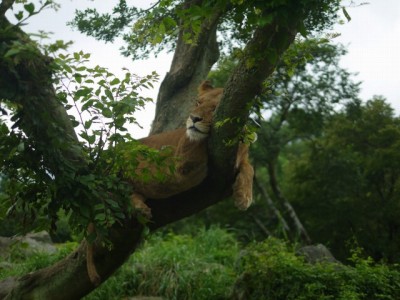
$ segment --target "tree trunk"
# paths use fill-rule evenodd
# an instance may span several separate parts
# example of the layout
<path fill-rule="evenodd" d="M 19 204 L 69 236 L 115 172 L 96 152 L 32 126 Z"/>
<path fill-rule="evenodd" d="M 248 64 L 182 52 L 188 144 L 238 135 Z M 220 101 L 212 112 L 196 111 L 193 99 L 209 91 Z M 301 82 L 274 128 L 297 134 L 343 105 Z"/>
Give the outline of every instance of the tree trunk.
<path fill-rule="evenodd" d="M 275 170 L 275 164 L 272 162 L 268 162 L 267 168 L 269 176 L 270 181 L 270 185 L 275 196 L 289 215 L 298 234 L 303 241 L 303 242 L 307 244 L 311 244 L 311 239 L 309 236 L 307 231 L 298 217 L 293 207 L 287 199 L 282 194 L 280 190 Z"/>
<path fill-rule="evenodd" d="M 287 233 L 291 232 L 290 231 L 290 226 L 289 228 L 288 224 L 282 214 L 278 209 L 273 202 L 266 189 L 257 179 L 256 175 L 254 179 L 255 184 L 258 188 L 262 196 L 265 200 L 266 202 L 268 207 L 270 208 L 277 218 L 282 226 L 284 231 Z"/>
<path fill-rule="evenodd" d="M 205 80 L 212 66 L 219 59 L 219 49 L 216 36 L 217 27 L 222 11 L 216 11 L 210 18 L 206 20 L 202 26 L 202 30 L 195 43 L 188 44 L 183 38 L 185 31 L 181 31 L 178 38 L 176 48 L 170 70 L 166 75 L 162 83 L 158 94 L 155 118 L 152 125 L 151 134 L 154 134 L 183 127 L 187 117 L 197 98 L 198 93 L 197 88 L 203 80 Z"/>

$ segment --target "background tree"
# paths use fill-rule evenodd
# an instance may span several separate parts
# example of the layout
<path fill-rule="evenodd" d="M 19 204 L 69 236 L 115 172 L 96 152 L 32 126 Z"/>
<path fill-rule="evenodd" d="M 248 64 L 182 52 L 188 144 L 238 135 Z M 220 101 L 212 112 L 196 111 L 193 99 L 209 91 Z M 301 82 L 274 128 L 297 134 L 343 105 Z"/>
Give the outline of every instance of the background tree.
<path fill-rule="evenodd" d="M 141 13 L 142 18 L 136 20 L 129 50 L 139 45 L 143 49 L 153 49 L 147 46 L 157 44 L 157 36 L 169 41 L 175 41 L 175 55 L 170 71 L 164 80 L 160 89 L 157 113 L 153 131 L 158 132 L 158 128 L 169 129 L 180 125 L 166 126 L 171 120 L 171 115 L 166 108 L 166 104 L 171 107 L 185 88 L 192 91 L 202 76 L 197 74 L 206 74 L 212 63 L 205 63 L 210 54 L 218 25 L 231 24 L 232 34 L 242 42 L 241 55 L 237 66 L 229 77 L 221 103 L 215 114 L 215 122 L 224 122 L 223 130 L 214 130 L 210 142 L 210 174 L 201 185 L 192 190 L 162 201 L 148 200 L 154 217 L 148 227 L 152 230 L 196 212 L 224 198 L 234 178 L 233 164 L 239 134 L 247 120 L 251 101 L 262 90 L 262 83 L 272 72 L 281 55 L 291 43 L 299 30 L 305 35 L 307 29 L 320 29 L 332 23 L 338 7 L 338 1 L 222 1 L 159 1 L 151 9 Z M 113 249 L 99 242 L 95 244 L 95 262 L 103 280 L 120 266 L 135 249 L 143 235 L 143 224 L 126 209 L 129 188 L 114 174 L 95 168 L 91 148 L 87 149 L 79 142 L 71 120 L 63 104 L 63 99 L 53 86 L 52 76 L 60 62 L 55 63 L 20 29 L 25 18 L 38 13 L 53 2 L 44 2 L 38 10 L 33 3 L 23 3 L 24 12 L 15 15 L 20 22 L 11 25 L 5 14 L 16 3 L 11 0 L 0 3 L 0 99 L 12 107 L 13 131 L 2 125 L 4 141 L 8 144 L 3 153 L 7 158 L 5 170 L 12 171 L 14 164 L 28 175 L 29 181 L 21 184 L 28 187 L 20 199 L 21 203 L 35 204 L 43 210 L 30 215 L 35 217 L 45 211 L 51 224 L 59 210 L 65 208 L 80 221 L 72 224 L 84 231 L 88 222 L 94 222 L 97 233 L 105 233 Z M 24 297 L 31 298 L 74 299 L 82 296 L 94 288 L 87 277 L 85 251 L 87 246 L 84 241 L 77 250 L 55 265 L 19 278 L 10 278 L 0 283 L 0 295 L 11 299 Z M 93 91 L 89 89 L 78 90 L 74 95 L 79 100 L 100 110 L 102 116 L 116 121 L 111 126 L 122 129 L 115 112 L 121 107 L 117 102 L 111 102 L 113 89 L 105 82 L 96 83 L 105 88 L 99 92 L 100 101 L 98 106 L 85 97 Z M 101 131 L 91 137 L 88 132 L 85 146 L 95 144 L 97 150 L 101 149 L 102 135 Z M 77 83 L 82 82 L 81 69 L 77 67 L 71 70 Z M 27 147 L 19 151 L 12 151 L 18 144 L 21 140 Z M 121 1 L 119 13 L 134 11 L 122 5 L 126 2 Z M 187 116 L 187 110 L 182 108 L 183 116 L 175 118 L 181 121 Z M 107 165 L 105 161 L 97 163 L 99 167 Z M 233 141 L 232 146 L 227 146 L 225 141 Z M 117 81 L 109 81 L 112 86 Z M 97 210 L 101 204 L 101 213 Z M 88 236 L 90 242 L 94 237 Z M 187 95 L 184 99 L 193 98 Z"/>
<path fill-rule="evenodd" d="M 258 169 L 257 182 L 261 197 L 267 200 L 270 192 L 280 213 L 276 215 L 283 228 L 292 239 L 299 237 L 306 243 L 310 243 L 311 238 L 282 189 L 278 172 L 284 162 L 285 158 L 282 154 L 288 147 L 303 140 L 311 139 L 321 134 L 322 127 L 327 118 L 334 113 L 336 108 L 347 102 L 352 102 L 358 100 L 359 83 L 354 83 L 349 72 L 339 67 L 339 58 L 346 53 L 343 47 L 329 44 L 325 39 L 295 43 L 289 50 L 271 78 L 266 83 L 270 90 L 261 100 L 263 104 L 262 111 L 272 113 L 265 122 L 260 120 L 261 126 L 259 133 L 260 138 L 252 153 Z M 263 173 L 270 185 L 263 184 Z"/>
<path fill-rule="evenodd" d="M 400 127 L 399 118 L 394 116 L 393 110 L 382 97 L 377 97 L 364 104 L 358 102 L 348 104 L 343 112 L 332 117 L 324 128 L 324 134 L 308 144 L 308 150 L 294 160 L 287 173 L 292 174 L 288 190 L 289 197 L 293 202 L 310 232 L 318 242 L 329 244 L 336 255 L 342 259 L 348 257 L 350 247 L 355 245 L 364 249 L 366 254 L 377 260 L 383 259 L 392 262 L 398 262 L 398 237 L 396 233 L 399 227 L 398 219 L 399 159 L 398 148 L 400 140 Z"/>

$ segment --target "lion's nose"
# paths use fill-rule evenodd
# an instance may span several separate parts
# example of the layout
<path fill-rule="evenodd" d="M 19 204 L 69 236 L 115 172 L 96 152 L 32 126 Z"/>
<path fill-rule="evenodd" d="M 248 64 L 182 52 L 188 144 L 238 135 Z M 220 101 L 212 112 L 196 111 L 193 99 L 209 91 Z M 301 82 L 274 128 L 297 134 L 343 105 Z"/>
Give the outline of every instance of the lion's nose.
<path fill-rule="evenodd" d="M 190 114 L 190 118 L 194 124 L 195 123 L 203 120 L 201 119 L 203 118 Z"/>

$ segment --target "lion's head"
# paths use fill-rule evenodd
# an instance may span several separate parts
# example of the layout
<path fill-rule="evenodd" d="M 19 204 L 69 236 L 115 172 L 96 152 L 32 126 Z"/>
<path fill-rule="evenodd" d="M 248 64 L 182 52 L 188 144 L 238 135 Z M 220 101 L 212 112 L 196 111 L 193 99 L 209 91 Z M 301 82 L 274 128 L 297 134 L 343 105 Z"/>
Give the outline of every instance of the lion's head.
<path fill-rule="evenodd" d="M 220 101 L 223 92 L 223 88 L 213 88 L 209 81 L 204 81 L 200 86 L 198 90 L 199 94 L 198 98 L 197 105 L 191 112 L 186 122 L 186 134 L 190 140 L 195 141 L 199 141 L 204 139 L 208 137 L 212 124 L 213 114 Z"/>

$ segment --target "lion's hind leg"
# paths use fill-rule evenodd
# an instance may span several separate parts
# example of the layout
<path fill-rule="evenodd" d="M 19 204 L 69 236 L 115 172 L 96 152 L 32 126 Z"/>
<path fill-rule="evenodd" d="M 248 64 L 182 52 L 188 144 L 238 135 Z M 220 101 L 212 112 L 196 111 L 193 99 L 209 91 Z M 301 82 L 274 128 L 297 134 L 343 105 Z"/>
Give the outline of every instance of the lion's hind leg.
<path fill-rule="evenodd" d="M 251 205 L 253 197 L 252 193 L 253 187 L 253 182 L 254 170 L 248 159 L 248 147 L 242 144 L 239 147 L 236 165 L 238 172 L 236 179 L 233 185 L 233 196 L 236 206 L 241 210 L 245 210 Z"/>

